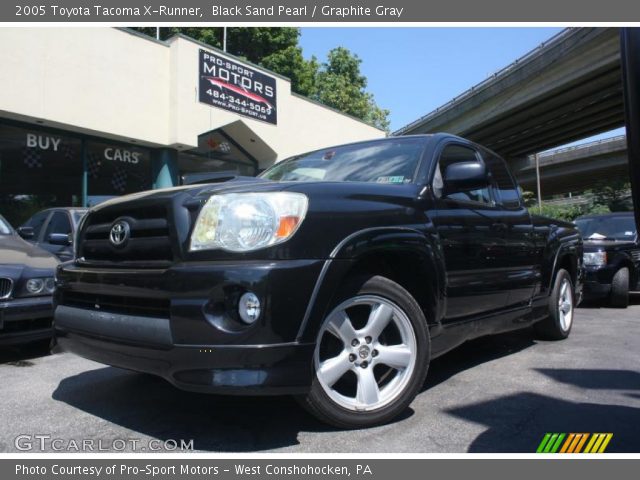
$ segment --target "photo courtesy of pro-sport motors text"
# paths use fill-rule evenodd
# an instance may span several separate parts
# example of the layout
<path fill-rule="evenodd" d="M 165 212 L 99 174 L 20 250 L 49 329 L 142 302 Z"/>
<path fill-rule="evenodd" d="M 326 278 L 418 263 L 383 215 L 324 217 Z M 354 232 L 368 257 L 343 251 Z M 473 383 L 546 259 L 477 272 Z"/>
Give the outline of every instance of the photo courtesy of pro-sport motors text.
<path fill-rule="evenodd" d="M 522 4 L 498 0 L 436 4 L 291 0 L 268 3 L 189 0 L 16 2 L 0 6 L 0 472 L 8 480 L 250 479 L 260 477 L 386 479 L 478 475 L 507 478 L 632 476 L 640 459 L 640 125 L 640 8 L 623 0 Z"/>

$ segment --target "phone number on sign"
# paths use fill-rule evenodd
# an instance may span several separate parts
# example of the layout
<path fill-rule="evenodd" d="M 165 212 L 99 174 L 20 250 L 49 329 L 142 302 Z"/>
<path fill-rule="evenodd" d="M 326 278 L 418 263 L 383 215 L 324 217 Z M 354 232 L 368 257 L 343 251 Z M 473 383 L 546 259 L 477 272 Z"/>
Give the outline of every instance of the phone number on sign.
<path fill-rule="evenodd" d="M 232 95 L 223 93 L 213 90 L 208 90 L 207 93 L 210 96 L 223 102 L 226 102 L 247 108 L 254 111 L 268 115 L 272 114 L 272 109 L 270 108 Z"/>

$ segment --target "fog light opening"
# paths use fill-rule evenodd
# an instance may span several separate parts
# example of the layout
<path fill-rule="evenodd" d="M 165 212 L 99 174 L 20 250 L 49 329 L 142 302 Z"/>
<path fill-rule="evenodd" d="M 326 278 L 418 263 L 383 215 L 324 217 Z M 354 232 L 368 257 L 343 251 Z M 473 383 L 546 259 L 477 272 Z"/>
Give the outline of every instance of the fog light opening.
<path fill-rule="evenodd" d="M 250 292 L 245 292 L 240 298 L 238 306 L 239 315 L 242 321 L 248 324 L 253 324 L 259 317 L 261 312 L 261 308 L 260 301 L 254 293 Z"/>

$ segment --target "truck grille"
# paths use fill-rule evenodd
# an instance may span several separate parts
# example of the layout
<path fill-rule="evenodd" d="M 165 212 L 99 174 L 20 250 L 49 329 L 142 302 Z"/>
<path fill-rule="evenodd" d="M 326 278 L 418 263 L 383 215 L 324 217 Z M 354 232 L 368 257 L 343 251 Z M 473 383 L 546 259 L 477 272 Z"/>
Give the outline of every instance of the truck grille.
<path fill-rule="evenodd" d="M 10 297 L 12 290 L 13 285 L 13 281 L 11 279 L 7 278 L 0 278 L 0 299 L 5 299 L 9 297 Z"/>
<path fill-rule="evenodd" d="M 104 312 L 147 317 L 162 318 L 170 318 L 170 303 L 168 299 L 117 296 L 68 291 L 60 292 L 58 303 L 62 305 Z"/>
<path fill-rule="evenodd" d="M 82 261 L 93 263 L 101 263 L 131 265 L 169 263 L 173 261 L 174 255 L 170 233 L 170 226 L 167 209 L 163 206 L 154 205 L 150 206 L 123 209 L 111 208 L 91 213 L 84 224 L 80 239 L 79 256 Z M 115 246 L 110 240 L 110 233 L 113 226 L 117 221 L 124 221 L 128 224 L 130 229 L 129 238 L 120 246 Z"/>
<path fill-rule="evenodd" d="M 635 262 L 639 262 L 640 260 L 640 250 L 632 250 L 631 253 L 632 257 Z"/>

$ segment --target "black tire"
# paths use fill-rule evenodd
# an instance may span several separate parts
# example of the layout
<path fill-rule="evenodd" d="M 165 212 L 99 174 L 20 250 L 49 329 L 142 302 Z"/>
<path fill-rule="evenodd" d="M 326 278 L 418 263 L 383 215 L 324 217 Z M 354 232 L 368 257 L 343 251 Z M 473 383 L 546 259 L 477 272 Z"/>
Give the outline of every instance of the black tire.
<path fill-rule="evenodd" d="M 413 400 L 423 385 L 427 374 L 430 356 L 430 342 L 426 318 L 416 301 L 402 286 L 382 276 L 359 277 L 341 287 L 332 304 L 330 311 L 349 299 L 366 295 L 382 297 L 402 310 L 410 322 L 416 340 L 415 363 L 409 379 L 404 387 L 390 403 L 379 408 L 367 411 L 357 411 L 346 408 L 333 400 L 325 391 L 315 372 L 309 394 L 297 398 L 300 404 L 308 411 L 323 422 L 342 429 L 366 428 L 387 423 L 403 412 Z"/>
<path fill-rule="evenodd" d="M 570 334 L 573 323 L 573 316 L 576 303 L 575 291 L 571 277 L 568 271 L 564 269 L 560 269 L 556 274 L 551 294 L 548 301 L 549 316 L 534 325 L 534 330 L 539 338 L 550 340 L 562 340 L 567 338 Z M 568 282 L 568 291 L 571 301 L 571 319 L 568 328 L 564 326 L 561 320 L 562 313 L 559 306 L 562 286 L 564 282 Z"/>
<path fill-rule="evenodd" d="M 611 291 L 609 299 L 609 302 L 612 307 L 619 308 L 627 308 L 629 304 L 629 283 L 630 273 L 628 267 L 622 267 L 617 271 L 612 280 Z"/>

